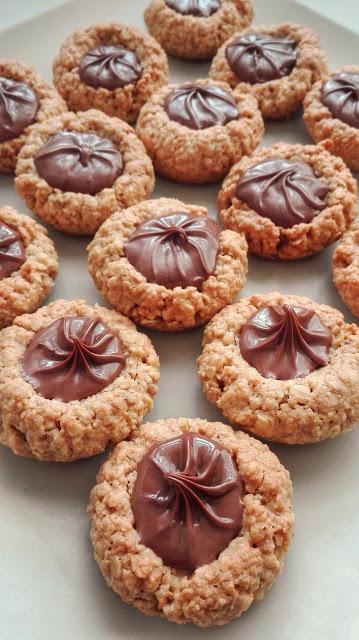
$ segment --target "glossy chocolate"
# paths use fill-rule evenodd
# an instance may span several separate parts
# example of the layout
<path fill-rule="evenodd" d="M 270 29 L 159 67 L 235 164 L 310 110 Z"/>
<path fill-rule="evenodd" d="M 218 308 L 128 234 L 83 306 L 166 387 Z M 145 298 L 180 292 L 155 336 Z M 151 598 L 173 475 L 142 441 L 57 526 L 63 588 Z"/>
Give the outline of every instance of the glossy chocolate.
<path fill-rule="evenodd" d="M 179 13 L 183 15 L 191 15 L 197 17 L 209 17 L 219 10 L 221 6 L 221 0 L 165 0 L 165 4 L 170 8 Z"/>
<path fill-rule="evenodd" d="M 63 191 L 95 195 L 103 189 L 111 187 L 117 178 L 122 174 L 124 166 L 122 156 L 111 140 L 103 138 L 91 133 L 82 133 L 63 131 L 52 136 L 40 150 L 35 158 L 36 169 L 41 177 L 50 185 Z"/>
<path fill-rule="evenodd" d="M 21 239 L 17 231 L 16 231 L 3 222 L 0 222 L 0 280 L 9 276 L 15 271 L 19 269 L 26 259 L 24 247 Z"/>
<path fill-rule="evenodd" d="M 225 53 L 227 61 L 232 70 L 240 81 L 252 84 L 259 83 L 264 83 L 270 81 L 289 75 L 297 62 L 296 42 L 287 38 L 275 37 L 264 34 L 249 34 L 245 35 L 240 35 L 229 43 L 226 48 Z"/>
<path fill-rule="evenodd" d="M 142 74 L 142 68 L 135 53 L 119 45 L 111 45 L 107 46 L 100 46 L 86 53 L 79 65 L 79 74 L 82 81 L 86 84 L 96 88 L 102 87 L 111 91 L 130 84 L 135 84 Z"/>
<path fill-rule="evenodd" d="M 56 320 L 51 324 L 35 334 L 26 348 L 21 363 L 21 369 L 24 379 L 33 386 L 36 392 L 45 398 L 58 400 L 65 403 L 75 400 L 81 400 L 100 392 L 112 382 L 121 372 L 125 365 L 125 358 L 119 337 L 99 318 L 67 316 Z"/>
<path fill-rule="evenodd" d="M 216 222 L 212 218 L 191 216 L 184 212 L 176 212 L 169 215 L 149 220 L 139 225 L 124 247 L 124 254 L 129 261 L 149 282 L 164 286 L 169 289 L 176 287 L 184 288 L 190 286 L 199 287 L 214 271 L 217 260 L 219 228 Z"/>
<path fill-rule="evenodd" d="M 322 88 L 321 96 L 323 104 L 328 107 L 334 117 L 355 128 L 359 128 L 359 73 L 354 73 L 344 72 L 336 75 L 325 82 Z"/>
<path fill-rule="evenodd" d="M 243 495 L 243 484 L 232 457 L 227 450 L 200 434 L 186 433 L 154 446 L 138 465 L 137 474 L 132 496 L 132 507 L 137 531 L 143 544 L 150 548 L 163 560 L 164 564 L 179 569 L 190 571 L 215 560 L 238 533 L 242 525 L 243 508 L 241 500 Z"/>
<path fill-rule="evenodd" d="M 170 119 L 175 121 L 189 128 L 198 130 L 208 128 L 217 125 L 225 125 L 230 121 L 238 118 L 239 114 L 235 99 L 226 91 L 221 87 L 210 85 L 201 85 L 188 83 L 172 91 L 167 97 L 165 101 L 165 109 Z"/>
<path fill-rule="evenodd" d="M 279 380 L 288 380 L 306 376 L 313 371 L 328 364 L 329 358 L 329 350 L 332 343 L 332 333 L 321 321 L 317 314 L 311 310 L 298 306 L 291 306 L 286 305 L 271 305 L 263 307 L 247 320 L 243 326 L 240 335 L 240 350 L 243 357 L 249 364 L 257 369 L 262 376 Z"/>
<path fill-rule="evenodd" d="M 257 164 L 249 168 L 242 176 L 238 182 L 235 192 L 235 197 L 245 202 L 260 215 L 271 220 L 276 225 L 287 229 L 299 223 L 310 223 L 317 214 L 326 207 L 327 184 L 316 177 L 311 167 L 304 162 L 280 159 L 272 159 Z"/>
<path fill-rule="evenodd" d="M 30 86 L 25 83 L 9 79 L 4 77 L 0 77 L 0 143 L 18 137 L 27 126 L 34 122 L 39 105 L 36 95 Z"/>

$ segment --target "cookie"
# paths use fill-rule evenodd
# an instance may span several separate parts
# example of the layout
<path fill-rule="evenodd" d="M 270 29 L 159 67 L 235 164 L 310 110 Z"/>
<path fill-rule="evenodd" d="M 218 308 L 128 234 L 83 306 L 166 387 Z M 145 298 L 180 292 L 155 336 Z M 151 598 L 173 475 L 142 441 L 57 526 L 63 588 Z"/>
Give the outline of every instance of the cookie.
<path fill-rule="evenodd" d="M 136 28 L 118 23 L 107 23 L 76 30 L 63 44 L 53 64 L 53 81 L 71 111 L 83 111 L 94 108 L 101 110 L 111 117 L 117 117 L 129 122 L 135 121 L 142 105 L 147 101 L 154 91 L 167 82 L 168 72 L 167 58 L 161 47 L 154 38 Z"/>
<path fill-rule="evenodd" d="M 346 324 L 341 313 L 335 309 L 298 296 L 270 293 L 262 295 L 254 295 L 226 308 L 214 317 L 205 329 L 202 353 L 198 361 L 204 392 L 211 403 L 217 406 L 232 424 L 268 440 L 290 444 L 304 444 L 332 438 L 352 429 L 359 418 L 357 398 L 359 390 L 359 327 L 353 324 Z"/>
<path fill-rule="evenodd" d="M 341 157 L 352 170 L 359 171 L 359 66 L 346 66 L 341 69 L 332 73 L 316 83 L 306 97 L 304 103 L 304 121 L 309 133 L 315 142 L 319 142 L 330 152 Z"/>
<path fill-rule="evenodd" d="M 231 231 L 220 231 L 216 221 L 208 217 L 207 209 L 196 205 L 189 205 L 175 199 L 159 198 L 141 203 L 114 215 L 102 225 L 88 248 L 89 254 L 88 260 L 89 270 L 97 288 L 113 307 L 139 324 L 154 329 L 165 331 L 180 331 L 204 324 L 220 309 L 231 301 L 244 285 L 247 271 L 247 245 L 243 236 Z"/>
<path fill-rule="evenodd" d="M 145 21 L 149 31 L 158 41 L 169 54 L 184 60 L 206 60 L 212 58 L 222 43 L 234 33 L 248 26 L 253 18 L 253 8 L 251 0 L 152 0 L 144 13 Z"/>
<path fill-rule="evenodd" d="M 6 59 L 0 59 L 0 172 L 9 173 L 14 171 L 18 153 L 24 144 L 33 124 L 42 122 L 49 118 L 66 111 L 66 105 L 55 89 L 51 86 L 31 67 L 14 60 Z"/>
<path fill-rule="evenodd" d="M 58 258 L 53 242 L 49 239 L 46 229 L 27 216 L 19 214 L 15 209 L 9 206 L 0 207 L 0 329 L 10 324 L 17 315 L 34 311 L 46 298 L 53 287 L 58 271 Z"/>
<path fill-rule="evenodd" d="M 217 199 L 217 206 L 224 227 L 246 234 L 250 252 L 266 258 L 289 260 L 307 257 L 320 251 L 341 237 L 357 214 L 357 187 L 356 182 L 342 160 L 333 156 L 320 146 L 279 143 L 268 148 L 261 149 L 250 157 L 245 157 L 233 167 L 224 181 Z"/>
<path fill-rule="evenodd" d="M 255 98 L 247 91 L 241 90 L 233 91 L 224 83 L 207 80 L 197 80 L 196 82 L 164 87 L 155 93 L 141 110 L 137 125 L 136 132 L 144 144 L 157 172 L 172 180 L 187 183 L 201 183 L 212 182 L 224 177 L 232 165 L 244 155 L 250 154 L 260 142 L 264 132 L 263 121 Z"/>
<path fill-rule="evenodd" d="M 265 119 L 280 119 L 288 117 L 300 108 L 304 98 L 314 83 L 327 73 L 326 59 L 320 45 L 319 37 L 310 29 L 296 24 L 286 23 L 278 25 L 251 27 L 234 35 L 225 42 L 214 57 L 209 74 L 212 79 L 226 82 L 233 88 L 244 83 L 247 88 L 251 88 L 258 101 L 259 107 Z"/>
<path fill-rule="evenodd" d="M 341 297 L 346 305 L 355 316 L 359 318 L 359 223 L 357 219 L 345 234 L 334 252 L 332 265 L 333 269 L 333 277 L 334 283 Z"/>
<path fill-rule="evenodd" d="M 132 205 L 149 196 L 154 188 L 154 176 L 152 164 L 141 141 L 137 137 L 130 126 L 116 118 L 111 118 L 96 109 L 77 114 L 69 112 L 48 120 L 40 125 L 34 126 L 18 158 L 15 184 L 17 192 L 24 200 L 27 206 L 45 221 L 60 230 L 71 234 L 92 235 L 109 215 Z"/>
<path fill-rule="evenodd" d="M 18 455 L 34 457 L 40 460 L 65 462 L 88 457 L 100 453 L 108 446 L 128 436 L 141 422 L 145 414 L 151 409 L 157 389 L 159 362 L 150 340 L 144 335 L 137 332 L 132 322 L 115 312 L 96 305 L 91 305 L 82 300 L 57 300 L 34 313 L 18 316 L 13 325 L 0 331 L 0 441 Z"/>
<path fill-rule="evenodd" d="M 132 440 L 118 444 L 101 468 L 90 497 L 88 510 L 91 522 L 91 536 L 96 560 L 107 583 L 126 602 L 148 615 L 157 615 L 179 624 L 191 623 L 204 627 L 225 624 L 238 617 L 254 602 L 261 600 L 279 573 L 293 533 L 293 516 L 291 506 L 292 489 L 289 474 L 266 445 L 219 422 L 211 423 L 201 419 L 173 418 L 143 425 Z"/>

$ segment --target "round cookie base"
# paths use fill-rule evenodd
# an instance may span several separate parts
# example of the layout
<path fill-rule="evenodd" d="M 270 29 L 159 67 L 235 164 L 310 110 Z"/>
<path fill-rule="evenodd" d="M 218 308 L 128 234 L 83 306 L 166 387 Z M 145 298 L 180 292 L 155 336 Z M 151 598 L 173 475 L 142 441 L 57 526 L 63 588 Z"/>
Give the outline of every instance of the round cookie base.
<path fill-rule="evenodd" d="M 341 237 L 357 214 L 357 183 L 341 159 L 333 156 L 319 145 L 308 145 L 279 143 L 267 148 L 263 148 L 233 166 L 223 183 L 217 198 L 217 207 L 224 227 L 245 234 L 250 252 L 269 259 L 292 260 L 308 257 L 320 251 Z M 316 176 L 328 185 L 325 208 L 316 215 L 310 223 L 300 223 L 288 228 L 279 227 L 270 220 L 251 209 L 247 203 L 236 198 L 235 193 L 238 180 L 251 166 L 273 158 L 292 160 L 307 163 L 313 170 Z"/>
<path fill-rule="evenodd" d="M 88 263 L 90 273 L 99 291 L 113 307 L 130 318 L 135 322 L 149 328 L 162 331 L 175 332 L 203 325 L 221 308 L 230 302 L 244 285 L 247 271 L 247 245 L 244 236 L 231 231 L 221 232 L 219 238 L 219 251 L 214 272 L 202 284 L 200 288 L 192 287 L 168 289 L 164 286 L 148 282 L 144 276 L 133 267 L 124 255 L 123 247 L 139 223 L 180 211 L 196 216 L 207 216 L 207 210 L 203 207 L 185 204 L 178 200 L 167 198 L 160 198 L 143 202 L 122 212 L 116 213 L 103 224 L 88 247 L 89 254 Z"/>
<path fill-rule="evenodd" d="M 239 303 L 227 307 L 215 316 L 204 331 L 203 350 L 198 362 L 204 392 L 210 402 L 215 405 L 232 424 L 266 440 L 290 444 L 303 444 L 316 442 L 337 436 L 352 429 L 359 420 L 359 410 L 357 400 L 359 389 L 359 326 L 352 324 L 346 324 L 340 312 L 326 305 L 320 305 L 306 298 L 274 292 L 242 299 Z M 330 352 L 328 365 L 314 371 L 305 377 L 289 380 L 266 379 L 242 357 L 238 342 L 240 331 L 246 320 L 260 308 L 269 304 L 286 304 L 308 308 L 317 313 L 322 323 L 330 329 L 333 335 L 333 342 Z"/>
<path fill-rule="evenodd" d="M 131 321 L 117 313 L 97 305 L 90 305 L 83 300 L 58 300 L 34 313 L 18 316 L 11 327 L 4 329 L 0 334 L 0 391 L 2 400 L 0 410 L 0 440 L 17 455 L 36 458 L 43 461 L 69 462 L 101 453 L 109 446 L 128 436 L 142 422 L 144 415 L 150 411 L 157 391 L 159 360 L 148 337 L 138 332 Z M 59 318 L 72 315 L 79 316 L 99 317 L 120 339 L 126 359 L 126 365 L 117 378 L 101 391 L 82 400 L 65 403 L 57 400 L 49 400 L 38 394 L 22 376 L 19 363 L 27 346 L 34 334 Z"/>
<path fill-rule="evenodd" d="M 219 86 L 233 96 L 238 110 L 238 117 L 223 125 L 216 125 L 203 129 L 195 130 L 170 119 L 164 107 L 166 98 L 172 90 L 180 85 L 171 85 L 163 88 L 154 94 L 142 109 L 136 127 L 136 132 L 144 144 L 157 172 L 166 178 L 180 183 L 199 184 L 214 182 L 224 177 L 234 163 L 253 152 L 260 142 L 264 132 L 263 120 L 255 98 L 248 90 L 232 90 L 225 83 L 208 80 L 197 80 L 194 84 L 202 86 Z"/>
<path fill-rule="evenodd" d="M 210 16 L 205 18 L 200 18 L 190 15 L 184 15 L 172 9 L 162 0 L 152 0 L 144 13 L 145 22 L 149 31 L 163 47 L 168 54 L 183 60 L 203 61 L 211 59 L 223 42 L 235 32 L 243 29 L 251 23 L 254 14 L 251 0 L 222 0 L 220 9 Z"/>
<path fill-rule="evenodd" d="M 48 119 L 68 110 L 65 103 L 55 89 L 51 86 L 31 67 L 20 63 L 14 60 L 0 59 L 0 76 L 15 80 L 19 82 L 24 82 L 30 86 L 36 95 L 39 102 L 39 107 L 33 123 L 26 127 L 19 136 L 0 143 L 0 173 L 13 173 L 15 169 L 17 160 L 18 153 L 26 142 L 27 138 L 34 124 L 43 122 Z"/>
<path fill-rule="evenodd" d="M 321 99 L 321 90 L 324 82 L 321 80 L 314 84 L 311 90 L 306 96 L 303 104 L 304 110 L 303 118 L 308 131 L 313 140 L 334 155 L 341 157 L 349 168 L 354 171 L 359 171 L 359 130 L 334 117 L 330 110 L 323 103 Z M 340 72 L 359 73 L 359 66 L 346 66 L 339 70 Z M 333 77 L 339 72 L 332 72 Z"/>
<path fill-rule="evenodd" d="M 111 118 L 96 109 L 77 114 L 69 112 L 34 127 L 19 155 L 16 170 L 15 186 L 18 193 L 23 199 L 28 207 L 42 219 L 61 231 L 76 235 L 93 235 L 102 223 L 114 212 L 132 205 L 148 197 L 154 188 L 154 175 L 152 163 L 141 142 L 128 124 L 116 118 Z M 94 133 L 101 137 L 110 139 L 122 155 L 124 166 L 123 172 L 114 182 L 110 188 L 105 188 L 94 195 L 64 191 L 53 187 L 40 177 L 34 162 L 36 155 L 51 136 L 62 131 L 73 131 L 83 133 Z"/>
<path fill-rule="evenodd" d="M 49 237 L 45 228 L 27 216 L 20 214 L 10 206 L 0 207 L 0 221 L 17 231 L 25 248 L 25 261 L 19 268 L 8 276 L 0 280 L 0 328 L 4 328 L 12 323 L 16 316 L 35 311 L 46 298 L 52 289 L 58 272 L 58 257 L 53 242 Z"/>
<path fill-rule="evenodd" d="M 343 301 L 354 315 L 359 319 L 359 222 L 357 219 L 344 235 L 334 252 L 332 263 L 334 284 L 338 291 Z"/>
<path fill-rule="evenodd" d="M 234 73 L 228 63 L 225 54 L 226 48 L 233 38 L 229 38 L 221 47 L 214 58 L 209 73 L 209 77 L 214 80 L 220 80 L 227 83 L 233 88 L 243 86 L 252 90 L 258 101 L 260 111 L 264 119 L 282 119 L 290 116 L 301 107 L 304 98 L 314 83 L 325 75 L 328 69 L 325 55 L 321 49 L 319 37 L 309 28 L 289 23 L 277 25 L 253 26 L 243 31 L 240 35 L 253 34 L 267 34 L 274 37 L 283 37 L 297 42 L 298 56 L 297 63 L 289 75 L 263 83 L 250 84 L 241 82 Z"/>
<path fill-rule="evenodd" d="M 134 438 L 117 446 L 99 472 L 96 485 L 91 492 L 88 510 L 91 522 L 91 537 L 96 560 L 107 583 L 126 602 L 148 615 L 158 615 L 179 624 L 192 623 L 204 628 L 216 625 L 223 625 L 240 616 L 252 603 L 262 599 L 281 569 L 293 532 L 293 515 L 291 509 L 292 488 L 288 473 L 267 446 L 241 432 L 235 432 L 228 426 L 199 419 L 177 418 L 142 425 Z M 138 463 L 154 444 L 190 431 L 202 434 L 228 450 L 232 455 L 244 482 L 244 508 L 242 528 L 239 533 L 212 563 L 198 568 L 191 574 L 168 567 L 151 549 L 141 544 L 135 527 L 131 504 L 131 499 Z"/>
<path fill-rule="evenodd" d="M 77 112 L 92 109 L 98 109 L 111 117 L 116 117 L 131 123 L 135 121 L 142 106 L 156 90 L 167 82 L 168 74 L 168 67 L 167 58 L 161 47 L 153 37 L 135 28 L 119 23 L 100 24 L 88 28 L 77 30 L 65 40 L 53 64 L 53 78 L 55 86 L 64 99 L 71 110 Z M 79 74 L 79 64 L 86 53 L 102 45 L 116 45 L 116 43 L 134 52 L 142 67 L 142 74 L 135 84 L 130 84 L 112 90 L 102 87 L 95 88 L 82 81 Z"/>

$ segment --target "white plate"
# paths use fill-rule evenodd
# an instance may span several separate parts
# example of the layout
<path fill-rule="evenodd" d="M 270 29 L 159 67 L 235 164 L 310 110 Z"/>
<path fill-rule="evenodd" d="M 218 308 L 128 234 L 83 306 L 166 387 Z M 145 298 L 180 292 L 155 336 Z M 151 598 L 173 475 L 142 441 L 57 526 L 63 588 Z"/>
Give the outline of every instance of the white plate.
<path fill-rule="evenodd" d="M 67 465 L 42 463 L 18 458 L 3 447 L 0 452 L 0 550 L 0 640 L 130 640 L 203 639 L 205 632 L 191 626 L 181 627 L 156 618 L 148 618 L 122 603 L 106 586 L 92 557 L 86 512 L 87 497 L 103 456 Z M 254 605 L 241 619 L 221 628 L 208 629 L 205 637 L 226 640 L 359 640 L 359 571 L 358 536 L 359 430 L 333 441 L 302 447 L 272 446 L 292 475 L 295 491 L 296 535 L 285 564 L 285 570 L 261 604 Z M 118 20 L 143 28 L 144 0 L 101 0 L 97 2 L 83 0 L 68 4 L 0 34 L 0 56 L 12 57 L 34 65 L 50 80 L 52 60 L 64 38 L 76 28 L 101 21 Z M 177 335 L 150 333 L 161 360 L 160 389 L 150 419 L 180 415 L 213 419 L 222 417 L 203 396 L 196 373 L 196 357 L 200 354 L 201 330 Z M 310 296 L 314 299 L 341 308 L 349 322 L 353 319 L 343 306 L 331 282 L 331 247 L 315 257 L 289 264 L 251 258 L 248 281 L 243 294 L 274 290 Z M 320 33 L 331 67 L 358 62 L 359 37 L 293 2 L 256 0 L 256 23 L 295 21 L 311 26 Z M 60 274 L 50 299 L 83 297 L 90 301 L 101 301 L 86 269 L 86 240 L 64 235 L 49 229 L 60 256 Z M 215 216 L 215 196 L 219 186 L 182 186 L 158 180 L 155 195 L 176 196 L 184 201 L 205 204 Z M 310 142 L 299 116 L 287 122 L 267 124 L 266 144 L 281 140 L 289 142 Z M 172 80 L 187 80 L 205 76 L 209 65 L 188 64 L 170 60 Z M 26 208 L 14 192 L 12 177 L 1 177 L 0 182 L 0 204 L 12 204 L 22 213 Z"/>

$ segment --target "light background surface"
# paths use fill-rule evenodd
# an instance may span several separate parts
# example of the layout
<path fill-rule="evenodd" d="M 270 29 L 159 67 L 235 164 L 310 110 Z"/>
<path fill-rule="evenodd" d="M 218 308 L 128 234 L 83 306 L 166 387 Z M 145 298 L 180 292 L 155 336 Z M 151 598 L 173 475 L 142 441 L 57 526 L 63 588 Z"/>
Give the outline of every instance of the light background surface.
<path fill-rule="evenodd" d="M 294 485 L 296 535 L 285 563 L 285 570 L 261 604 L 255 605 L 239 620 L 223 628 L 202 631 L 193 627 L 180 627 L 155 618 L 147 618 L 121 602 L 105 585 L 92 557 L 86 513 L 87 498 L 103 456 L 67 465 L 46 464 L 18 458 L 3 447 L 0 454 L 0 640 L 204 640 L 359 640 L 359 560 L 358 541 L 359 429 L 337 440 L 304 447 L 271 446 L 291 473 Z M 47 78 L 51 79 L 51 63 L 63 39 L 75 28 L 100 21 L 119 20 L 143 28 L 142 13 L 146 0 L 79 0 L 0 35 L 0 56 L 16 57 L 36 66 Z M 198 330 L 174 336 L 150 333 L 161 360 L 160 388 L 150 419 L 181 415 L 217 419 L 222 416 L 204 399 L 197 377 L 195 359 L 199 355 L 202 331 Z M 249 275 L 243 294 L 278 290 L 305 295 L 340 308 L 349 321 L 353 319 L 343 306 L 331 282 L 331 258 L 333 247 L 312 258 L 288 265 L 251 258 Z M 319 32 L 331 67 L 358 62 L 359 37 L 307 10 L 298 3 L 285 0 L 255 0 L 256 22 L 277 22 L 289 19 L 309 25 Z M 91 301 L 100 301 L 86 269 L 86 240 L 67 236 L 49 229 L 60 255 L 60 272 L 51 299 L 83 297 Z M 206 204 L 214 217 L 214 202 L 218 186 L 179 186 L 158 179 L 155 195 L 177 196 L 187 202 Z M 278 140 L 309 143 L 300 115 L 286 122 L 267 123 L 266 146 Z M 180 81 L 206 76 L 208 65 L 187 64 L 170 60 L 171 78 Z M 24 205 L 15 194 L 12 177 L 0 177 L 0 206 L 8 202 L 24 212 Z M 0 0 L 1 20 L 17 7 L 18 19 L 25 18 L 25 11 L 40 6 L 40 0 L 25 2 Z M 338 5 L 344 15 L 343 0 Z M 329 3 L 316 3 L 327 8 Z"/>
<path fill-rule="evenodd" d="M 301 4 L 338 23 L 359 33 L 359 4 L 358 0 L 298 0 L 296 4 Z M 4 29 L 35 16 L 45 11 L 50 10 L 64 3 L 64 0 L 11 0 L 0 0 L 1 18 L 1 28 Z M 123 5 L 131 0 L 118 0 L 118 3 Z M 99 0 L 93 0 L 94 3 Z"/>

